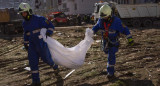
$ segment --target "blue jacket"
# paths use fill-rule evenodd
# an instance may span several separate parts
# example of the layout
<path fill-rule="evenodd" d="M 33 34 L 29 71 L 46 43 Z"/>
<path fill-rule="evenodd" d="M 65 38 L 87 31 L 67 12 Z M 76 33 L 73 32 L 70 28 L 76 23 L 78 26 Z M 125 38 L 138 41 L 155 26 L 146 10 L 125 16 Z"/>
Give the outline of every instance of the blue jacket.
<path fill-rule="evenodd" d="M 32 33 L 30 34 L 33 35 L 32 32 L 33 31 L 37 29 L 45 28 L 49 30 L 46 31 L 49 32 L 51 35 L 53 33 L 54 27 L 52 23 L 45 18 L 46 17 L 36 15 L 32 15 L 30 20 L 28 21 L 23 21 L 23 24 L 22 24 L 24 31 L 24 41 L 27 42 L 28 42 L 31 36 L 26 35 L 27 31 L 28 32 Z"/>
<path fill-rule="evenodd" d="M 115 16 L 112 17 L 113 19 L 111 26 L 109 28 L 108 37 L 111 41 L 112 39 L 115 40 L 119 35 L 119 33 L 125 34 L 127 37 L 128 38 L 132 38 L 131 34 L 130 36 L 130 32 L 128 28 L 129 27 L 127 27 L 123 25 L 121 20 L 119 20 L 121 19 Z M 100 18 L 97 23 L 92 29 L 94 32 L 95 34 L 98 30 L 102 29 L 101 30 L 105 31 L 104 24 L 103 25 L 104 21 L 104 20 Z M 106 26 L 108 24 L 106 21 Z"/>

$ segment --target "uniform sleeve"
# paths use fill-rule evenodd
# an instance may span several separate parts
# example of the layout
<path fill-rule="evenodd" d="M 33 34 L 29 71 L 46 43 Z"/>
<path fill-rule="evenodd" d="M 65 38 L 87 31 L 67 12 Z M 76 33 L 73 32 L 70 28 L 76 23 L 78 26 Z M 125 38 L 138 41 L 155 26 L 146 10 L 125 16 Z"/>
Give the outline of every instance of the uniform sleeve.
<path fill-rule="evenodd" d="M 54 27 L 52 23 L 44 17 L 40 17 L 40 20 L 39 20 L 41 28 L 46 28 L 47 29 L 47 33 L 48 31 L 51 35 L 53 33 Z"/>
<path fill-rule="evenodd" d="M 24 38 L 24 44 L 29 44 L 29 38 L 26 34 L 25 32 L 23 36 Z"/>
<path fill-rule="evenodd" d="M 29 44 L 29 36 L 27 36 L 27 32 L 24 28 L 23 23 L 22 26 L 24 31 L 23 35 L 24 41 L 25 46 L 27 44 Z"/>
<path fill-rule="evenodd" d="M 92 29 L 94 33 L 94 34 L 98 32 L 99 29 L 103 28 L 102 24 L 102 20 L 100 18 L 97 23 Z"/>
<path fill-rule="evenodd" d="M 129 30 L 127 26 L 125 26 L 119 18 L 117 18 L 113 21 L 116 21 L 116 27 L 117 31 L 119 31 L 121 33 L 126 35 L 128 39 L 129 38 L 132 38 L 132 35 L 131 35 Z"/>

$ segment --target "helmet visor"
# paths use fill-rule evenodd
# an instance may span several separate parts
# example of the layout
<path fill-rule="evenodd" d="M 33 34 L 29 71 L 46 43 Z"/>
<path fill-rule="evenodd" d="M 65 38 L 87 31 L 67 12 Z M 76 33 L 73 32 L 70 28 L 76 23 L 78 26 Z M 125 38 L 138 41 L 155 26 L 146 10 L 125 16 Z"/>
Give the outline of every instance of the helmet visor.
<path fill-rule="evenodd" d="M 102 18 L 107 17 L 107 15 L 103 13 L 100 13 L 100 17 Z"/>
<path fill-rule="evenodd" d="M 19 8 L 18 11 L 17 15 L 18 14 L 19 14 L 23 12 L 26 12 L 26 10 Z"/>

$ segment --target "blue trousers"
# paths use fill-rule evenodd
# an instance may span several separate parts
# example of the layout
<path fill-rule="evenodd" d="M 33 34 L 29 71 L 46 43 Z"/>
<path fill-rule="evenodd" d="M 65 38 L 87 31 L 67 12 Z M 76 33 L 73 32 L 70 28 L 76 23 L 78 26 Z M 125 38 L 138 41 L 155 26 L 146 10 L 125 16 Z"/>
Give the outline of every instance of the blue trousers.
<path fill-rule="evenodd" d="M 30 38 L 29 42 L 28 57 L 29 63 L 32 73 L 32 83 L 40 83 L 39 72 L 38 73 L 39 68 L 38 66 L 39 62 L 39 58 L 40 56 L 42 60 L 49 65 L 52 66 L 54 65 L 54 63 L 51 57 L 51 55 L 49 49 L 47 45 L 48 44 L 44 42 L 42 38 L 40 40 L 38 37 L 39 34 L 33 34 Z"/>
<path fill-rule="evenodd" d="M 116 62 L 116 55 L 115 55 L 118 50 L 118 47 L 119 43 L 118 42 L 115 44 L 107 44 L 107 41 L 105 40 L 103 40 L 103 51 L 107 54 L 108 54 L 107 68 L 107 73 L 110 73 L 108 74 L 113 75 L 115 71 L 114 68 L 114 66 Z"/>

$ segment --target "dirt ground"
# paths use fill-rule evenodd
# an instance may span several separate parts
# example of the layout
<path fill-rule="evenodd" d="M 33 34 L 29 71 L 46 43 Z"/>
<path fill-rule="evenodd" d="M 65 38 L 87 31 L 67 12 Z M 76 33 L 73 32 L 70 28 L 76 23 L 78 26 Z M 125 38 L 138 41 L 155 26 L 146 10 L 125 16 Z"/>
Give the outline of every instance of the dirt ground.
<path fill-rule="evenodd" d="M 94 36 L 94 42 L 91 47 L 87 52 L 85 61 L 83 66 L 71 74 L 68 78 L 64 80 L 65 75 L 71 71 L 72 69 L 65 68 L 60 65 L 60 71 L 58 75 L 55 75 L 53 69 L 49 66 L 40 60 L 39 66 L 40 70 L 40 75 L 42 86 L 160 86 L 160 28 L 136 28 L 130 27 L 131 34 L 132 34 L 135 42 L 135 46 L 127 46 L 127 41 L 124 35 L 121 35 L 120 41 L 121 45 L 120 44 L 119 50 L 116 55 L 116 64 L 115 68 L 116 72 L 115 73 L 116 79 L 110 81 L 106 78 L 106 74 L 103 72 L 106 68 L 107 62 L 107 55 L 102 52 L 100 48 L 100 35 Z M 26 70 L 27 67 L 29 67 L 27 57 L 27 52 L 23 48 L 23 41 L 22 34 L 11 36 L 1 35 L 0 38 L 0 86 L 25 86 L 31 83 L 31 76 L 30 71 Z M 57 27 L 54 33 L 53 38 L 57 40 L 65 46 L 68 47 L 72 47 L 79 43 L 84 38 L 85 28 L 88 27 L 93 27 L 91 26 L 85 26 L 79 27 L 74 26 L 70 27 Z"/>

